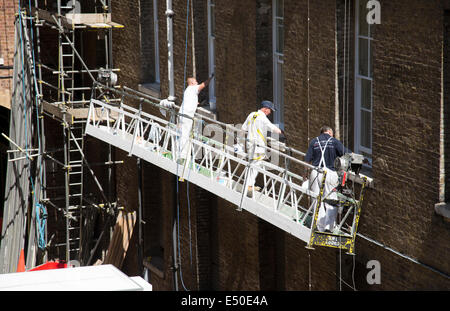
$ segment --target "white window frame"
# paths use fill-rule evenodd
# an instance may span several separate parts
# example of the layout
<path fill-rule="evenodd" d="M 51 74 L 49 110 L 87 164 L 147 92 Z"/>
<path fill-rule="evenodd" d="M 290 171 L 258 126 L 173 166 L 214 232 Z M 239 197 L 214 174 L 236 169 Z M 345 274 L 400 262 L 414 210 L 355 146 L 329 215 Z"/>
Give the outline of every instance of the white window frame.
<path fill-rule="evenodd" d="M 373 142 L 373 129 L 372 125 L 373 115 L 373 77 L 370 71 L 372 66 L 370 64 L 372 61 L 370 52 L 373 40 L 370 36 L 371 27 L 370 23 L 368 26 L 369 36 L 364 36 L 359 34 L 360 27 L 359 22 L 359 18 L 360 14 L 359 9 L 360 0 L 355 0 L 355 67 L 354 71 L 355 85 L 354 100 L 355 104 L 354 113 L 354 151 L 357 153 L 363 153 L 369 160 L 371 162 Z M 359 73 L 359 38 L 368 40 L 367 58 L 369 63 L 367 76 L 361 75 Z M 361 111 L 365 111 L 370 112 L 370 133 L 367 134 L 370 135 L 371 147 L 369 148 L 361 145 L 361 134 L 362 128 Z M 370 105 L 370 109 L 362 108 L 361 101 L 362 80 L 366 80 L 370 81 L 371 87 L 371 92 L 370 97 L 371 101 Z"/>
<path fill-rule="evenodd" d="M 283 0 L 272 0 L 272 41 L 273 63 L 273 103 L 277 111 L 274 112 L 273 117 L 273 122 L 278 125 L 282 129 L 284 129 L 284 79 L 283 75 L 284 53 L 277 51 L 278 41 L 277 21 L 280 21 L 284 28 L 284 11 L 282 16 L 277 16 L 277 8 L 279 4 L 279 1 L 285 1 Z M 281 76 L 277 73 L 280 71 L 281 72 Z M 284 4 L 283 7 L 284 10 Z"/>
<path fill-rule="evenodd" d="M 213 27 L 215 30 L 215 25 L 213 25 L 213 21 L 215 21 L 213 14 L 215 14 L 215 4 L 213 0 L 208 0 L 207 3 L 208 32 L 208 65 L 209 77 L 215 72 L 215 33 L 213 33 Z M 215 78 L 209 82 L 209 102 L 211 110 L 215 111 L 216 107 L 215 81 Z"/>

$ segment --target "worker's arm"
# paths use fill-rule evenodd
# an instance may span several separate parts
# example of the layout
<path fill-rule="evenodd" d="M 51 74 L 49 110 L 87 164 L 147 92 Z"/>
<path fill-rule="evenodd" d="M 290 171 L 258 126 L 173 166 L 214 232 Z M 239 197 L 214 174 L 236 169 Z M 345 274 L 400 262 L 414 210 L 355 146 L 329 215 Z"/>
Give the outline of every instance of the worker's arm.
<path fill-rule="evenodd" d="M 272 130 L 274 132 L 278 134 L 280 134 L 284 135 L 284 132 L 279 128 L 275 126 Z"/>
<path fill-rule="evenodd" d="M 205 81 L 200 84 L 199 83 L 199 87 L 198 92 L 202 91 L 204 88 L 208 86 L 210 82 L 214 77 L 214 73 L 212 73 L 212 75 Z"/>
<path fill-rule="evenodd" d="M 336 139 L 334 140 L 335 144 L 335 148 L 337 152 L 338 156 L 341 156 L 345 154 L 346 153 L 352 153 L 352 151 L 344 146 L 339 140 Z"/>
<path fill-rule="evenodd" d="M 278 127 L 271 122 L 267 117 L 268 116 L 262 115 L 262 119 L 264 126 L 272 132 L 279 134 L 283 134 L 284 136 L 284 132 Z"/>

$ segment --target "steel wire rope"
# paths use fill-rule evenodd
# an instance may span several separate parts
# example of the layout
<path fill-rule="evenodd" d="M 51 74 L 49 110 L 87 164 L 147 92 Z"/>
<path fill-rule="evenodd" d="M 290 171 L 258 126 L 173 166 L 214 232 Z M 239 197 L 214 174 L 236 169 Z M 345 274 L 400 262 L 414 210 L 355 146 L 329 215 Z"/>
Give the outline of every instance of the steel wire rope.
<path fill-rule="evenodd" d="M 344 133 L 347 141 L 343 143 L 348 146 L 349 144 L 349 88 L 350 66 L 350 41 L 351 35 L 350 37 L 351 17 L 351 1 L 346 0 L 345 7 L 347 13 L 347 17 L 346 21 L 348 20 L 347 28 L 343 30 L 346 37 L 346 44 L 344 41 L 344 46 L 347 45 L 347 55 L 344 55 L 344 59 L 346 59 L 347 68 L 344 67 L 344 72 L 346 69 L 346 75 L 344 75 L 346 82 L 346 88 L 344 91 L 346 94 L 346 100 L 345 104 L 346 110 L 346 124 Z M 357 290 L 355 284 L 354 275 L 356 260 L 356 254 L 354 254 L 352 260 L 353 264 L 352 271 L 352 276 L 353 288 L 355 291 Z M 355 190 L 354 187 L 354 181 L 351 187 L 353 187 L 352 192 L 354 197 Z M 347 1 L 348 3 L 348 9 L 347 6 Z M 355 197 L 352 198 L 355 199 Z"/>
<path fill-rule="evenodd" d="M 190 262 L 191 270 L 193 265 L 192 256 L 192 234 L 191 230 L 190 199 L 190 184 L 189 180 L 191 169 L 188 172 L 187 184 L 186 182 L 187 188 L 187 193 L 188 215 L 189 236 L 190 254 Z M 189 15 L 190 5 L 193 5 L 193 1 L 187 0 L 187 7 L 186 28 L 185 51 L 184 75 L 184 84 L 183 91 L 186 86 L 186 79 L 187 57 L 187 53 L 189 26 Z M 192 17 L 191 22 L 192 30 L 193 32 L 193 16 L 194 12 L 192 7 L 191 13 Z M 191 132 L 191 136 L 194 128 L 195 130 L 196 123 L 194 119 L 193 122 Z M 192 48 L 193 58 L 195 58 L 194 47 L 194 41 L 192 41 Z M 195 63 L 194 59 L 193 71 L 195 72 Z M 195 158 L 194 163 L 195 165 Z M 194 34 L 191 35 L 194 36 Z"/>
<path fill-rule="evenodd" d="M 310 138 L 310 0 L 308 0 L 307 3 L 307 141 L 309 144 Z M 310 253 L 308 250 L 309 270 L 308 287 L 311 292 L 312 283 L 311 278 L 312 274 L 311 265 Z M 311 226 L 311 230 L 314 230 L 313 225 L 314 221 L 312 220 Z M 312 218 L 314 219 L 315 212 L 313 208 L 313 213 Z M 310 179 L 309 187 L 311 187 L 311 181 Z M 309 199 L 309 203 L 311 203 L 310 198 Z M 317 174 L 315 178 L 317 179 Z M 313 183 L 316 181 L 312 181 Z"/>
<path fill-rule="evenodd" d="M 185 291 L 189 291 L 186 287 L 184 283 L 183 275 L 182 270 L 181 249 L 180 236 L 180 219 L 179 184 L 179 180 L 180 179 L 176 178 L 177 210 L 177 245 L 179 257 L 178 259 L 179 263 L 179 269 L 180 279 L 183 287 Z M 186 78 L 187 56 L 188 39 L 189 25 L 190 0 L 188 0 L 187 3 L 186 26 L 185 52 L 184 65 L 184 74 L 183 91 L 186 86 Z M 190 208 L 189 185 L 189 179 L 187 179 L 187 194 L 188 212 L 189 232 L 191 233 L 190 218 Z M 180 142 L 176 147 L 178 155 L 184 146 L 180 146 L 182 134 L 182 126 L 177 127 L 177 136 L 180 138 L 179 141 Z M 191 234 L 190 235 L 190 241 L 191 267 L 192 265 L 192 255 L 191 238 Z M 184 115 L 184 106 L 182 102 L 181 109 L 181 114 Z M 178 158 L 176 158 L 177 168 L 177 177 L 179 167 Z M 195 124 L 194 120 L 191 120 L 192 124 L 191 133 Z M 188 164 L 187 159 L 185 160 L 184 166 Z M 181 126 L 180 118 L 178 122 Z M 190 173 L 190 169 L 188 173 Z M 180 117 L 183 118 L 183 116 Z"/>
<path fill-rule="evenodd" d="M 342 93 L 343 99 L 343 118 L 344 118 L 343 122 L 342 141 L 343 141 L 342 148 L 342 155 L 345 151 L 345 138 L 347 137 L 346 132 L 349 129 L 345 125 L 345 113 L 348 107 L 345 106 L 345 100 L 347 95 L 345 91 L 346 89 L 346 46 L 347 38 L 346 34 L 347 28 L 346 30 L 347 24 L 347 0 L 345 0 L 344 5 L 344 12 L 343 35 L 344 42 L 343 47 L 343 68 L 344 66 L 343 73 L 343 95 Z M 339 290 L 342 291 L 342 250 L 339 246 Z M 343 236 L 339 235 L 339 242 L 342 246 L 342 237 Z M 340 224 L 342 215 L 338 210 L 339 218 L 339 222 Z M 338 19 L 336 19 L 336 20 L 338 24 Z"/>
<path fill-rule="evenodd" d="M 347 146 L 349 145 L 349 140 L 348 136 L 349 127 L 348 123 L 349 117 L 349 89 L 350 65 L 349 61 L 347 61 L 347 71 L 346 94 L 347 92 L 346 100 L 347 126 L 346 128 Z M 348 43 L 347 56 L 347 60 L 351 60 L 350 59 L 350 38 L 351 16 L 351 10 L 352 2 L 348 1 L 348 34 L 347 39 Z M 355 292 L 356 290 L 354 275 L 356 262 L 356 254 L 354 254 L 352 260 L 353 264 L 352 271 L 352 276 L 353 288 Z M 353 187 L 354 189 L 354 185 L 353 183 Z"/>

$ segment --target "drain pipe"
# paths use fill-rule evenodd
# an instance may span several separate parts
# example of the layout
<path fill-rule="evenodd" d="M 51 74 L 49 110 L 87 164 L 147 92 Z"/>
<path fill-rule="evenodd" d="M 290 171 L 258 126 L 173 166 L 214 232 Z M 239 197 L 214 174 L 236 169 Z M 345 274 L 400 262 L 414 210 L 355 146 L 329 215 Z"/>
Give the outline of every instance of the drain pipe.
<path fill-rule="evenodd" d="M 167 20 L 167 35 L 168 57 L 168 74 L 169 92 L 168 101 L 173 102 L 175 101 L 174 81 L 173 58 L 173 20 L 174 12 L 172 9 L 172 0 L 166 0 L 166 12 L 165 12 Z M 172 223 L 173 227 L 172 231 L 173 247 L 172 266 L 173 274 L 174 290 L 178 292 L 178 279 L 177 275 L 178 271 L 177 241 L 177 228 L 176 224 L 177 208 L 178 196 L 176 191 L 174 190 L 174 197 L 173 219 Z M 177 189 L 177 176 L 174 176 L 174 188 Z"/>

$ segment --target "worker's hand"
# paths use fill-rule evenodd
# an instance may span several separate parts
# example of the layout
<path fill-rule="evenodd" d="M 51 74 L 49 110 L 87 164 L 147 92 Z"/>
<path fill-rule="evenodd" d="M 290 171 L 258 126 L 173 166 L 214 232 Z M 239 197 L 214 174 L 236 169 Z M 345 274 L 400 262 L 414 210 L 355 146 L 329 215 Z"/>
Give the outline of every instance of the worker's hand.
<path fill-rule="evenodd" d="M 307 180 L 308 179 L 309 171 L 306 167 L 302 175 L 303 180 Z"/>
<path fill-rule="evenodd" d="M 215 74 L 213 73 L 212 73 L 209 79 L 210 80 L 214 78 Z"/>
<path fill-rule="evenodd" d="M 160 105 L 163 107 L 168 108 L 172 108 L 174 107 L 174 103 L 173 102 L 166 99 L 164 99 L 160 101 Z"/>

